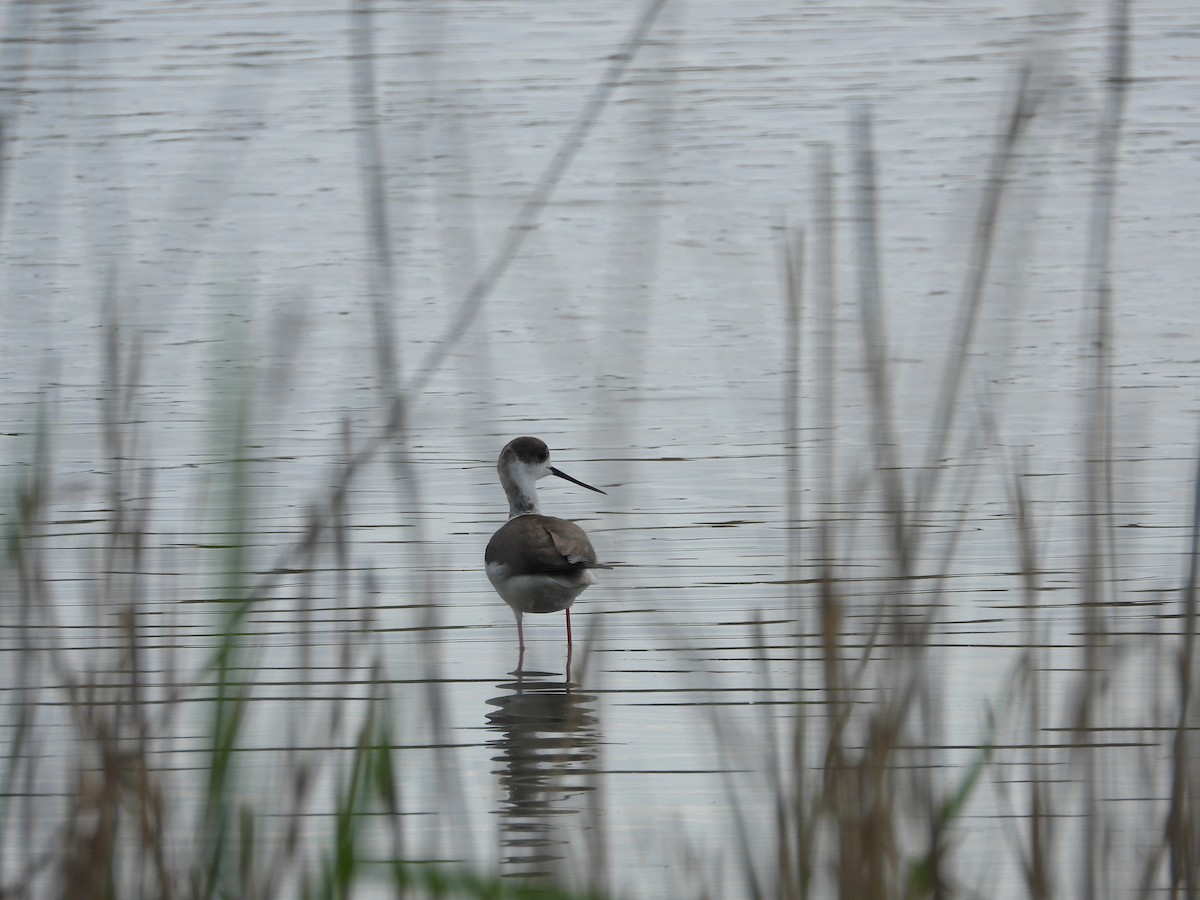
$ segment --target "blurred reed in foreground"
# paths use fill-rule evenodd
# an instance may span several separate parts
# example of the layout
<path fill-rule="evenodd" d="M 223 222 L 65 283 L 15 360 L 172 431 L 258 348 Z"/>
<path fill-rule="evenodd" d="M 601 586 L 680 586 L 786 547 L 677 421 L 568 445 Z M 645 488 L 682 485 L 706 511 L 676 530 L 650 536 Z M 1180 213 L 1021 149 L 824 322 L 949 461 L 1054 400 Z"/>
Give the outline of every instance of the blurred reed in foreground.
<path fill-rule="evenodd" d="M 886 536 L 883 557 L 858 558 L 879 545 L 854 546 L 854 524 L 832 500 L 835 467 L 845 456 L 835 444 L 835 382 L 834 184 L 828 147 L 815 152 L 814 274 L 805 273 L 805 233 L 784 230 L 782 264 L 787 327 L 783 418 L 788 452 L 788 575 L 795 614 L 796 697 L 817 697 L 821 716 L 798 715 L 782 735 L 764 710 L 765 747 L 730 739 L 729 759 L 765 761 L 748 782 L 762 783 L 777 798 L 773 839 L 767 845 L 743 823 L 741 853 L 749 896 L 876 898 L 991 896 L 997 885 L 980 881 L 956 859 L 956 847 L 971 833 L 970 808 L 989 781 L 1005 814 L 1006 852 L 1020 863 L 1014 881 L 1023 897 L 1198 895 L 1196 788 L 1200 774 L 1193 748 L 1196 562 L 1200 527 L 1200 469 L 1188 546 L 1179 548 L 1181 613 L 1175 635 L 1161 634 L 1146 649 L 1145 708 L 1135 728 L 1173 735 L 1169 779 L 1149 760 L 1142 772 L 1120 772 L 1113 733 L 1126 731 L 1112 710 L 1114 685 L 1129 676 L 1129 643 L 1115 639 L 1110 610 L 1125 603 L 1118 568 L 1113 467 L 1112 302 L 1109 272 L 1123 103 L 1129 80 L 1129 9 L 1121 0 L 1112 4 L 1103 99 L 1094 144 L 1096 152 L 1083 286 L 1089 309 L 1082 331 L 1084 429 L 1079 450 L 1086 499 L 1076 604 L 1083 624 L 1076 677 L 1057 690 L 1067 698 L 1066 720 L 1054 718 L 1050 701 L 1042 606 L 1046 570 L 1040 551 L 1045 527 L 1033 514 L 1023 459 L 1006 451 L 994 455 L 1007 490 L 1015 560 L 1000 563 L 1020 580 L 1023 652 L 1002 696 L 993 697 L 972 752 L 950 753 L 943 730 L 937 618 L 948 607 L 946 582 L 981 465 L 962 467 L 952 484 L 943 461 L 952 442 L 965 439 L 967 454 L 1005 445 L 986 400 L 968 408 L 963 389 L 1011 178 L 1027 132 L 1049 93 L 1048 60 L 1033 58 L 1021 72 L 991 157 L 965 266 L 966 275 L 919 466 L 907 470 L 894 422 L 897 414 L 885 321 L 875 159 L 870 116 L 862 110 L 853 118 L 853 220 L 861 351 L 871 412 L 873 457 L 862 487 L 880 497 Z M 852 605 L 839 570 L 870 565 L 886 572 L 865 646 L 844 628 Z M 815 370 L 824 373 L 812 422 L 800 391 L 802 322 L 814 322 Z M 1136 851 L 1134 871 L 1115 853 L 1119 819 L 1136 816 L 1157 824 Z M 925 527 L 934 511 L 950 508 L 959 518 L 942 546 L 932 546 Z M 810 509 L 800 510 L 800 482 L 814 478 L 825 486 Z M 1069 783 L 1047 780 L 1050 759 L 1069 759 Z M 1110 798 L 1133 790 L 1140 801 L 1118 816 Z M 760 628 L 755 637 L 764 664 L 775 649 Z M 1155 683 L 1174 683 L 1175 700 L 1161 704 Z M 737 781 L 729 792 L 734 806 L 747 782 Z M 816 635 L 817 658 L 806 658 L 809 635 Z M 805 283 L 815 286 L 810 304 L 801 292 Z M 718 734 L 729 727 L 716 716 Z"/>

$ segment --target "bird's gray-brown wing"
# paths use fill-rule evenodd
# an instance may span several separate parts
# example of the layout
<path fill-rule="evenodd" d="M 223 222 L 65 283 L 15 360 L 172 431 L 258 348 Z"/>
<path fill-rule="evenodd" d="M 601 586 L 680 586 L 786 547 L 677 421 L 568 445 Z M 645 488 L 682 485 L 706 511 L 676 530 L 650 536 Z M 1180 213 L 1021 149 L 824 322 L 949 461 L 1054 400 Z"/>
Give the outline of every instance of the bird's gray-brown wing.
<path fill-rule="evenodd" d="M 485 552 L 485 563 L 499 562 L 505 564 L 508 576 L 559 573 L 598 566 L 595 552 L 585 532 L 578 526 L 568 521 L 542 515 L 524 515 L 512 519 L 493 536 Z"/>

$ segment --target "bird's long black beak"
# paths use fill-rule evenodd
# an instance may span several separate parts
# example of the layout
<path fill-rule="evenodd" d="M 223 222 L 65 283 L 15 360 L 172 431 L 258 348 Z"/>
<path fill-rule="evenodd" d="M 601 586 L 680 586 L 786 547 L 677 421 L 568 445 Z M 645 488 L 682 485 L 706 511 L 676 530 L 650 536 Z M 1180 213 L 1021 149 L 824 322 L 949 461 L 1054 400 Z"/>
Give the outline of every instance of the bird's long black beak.
<path fill-rule="evenodd" d="M 568 475 L 554 467 L 550 466 L 550 470 L 551 474 L 595 492 L 606 494 L 606 492 L 600 489 L 585 483 Z"/>

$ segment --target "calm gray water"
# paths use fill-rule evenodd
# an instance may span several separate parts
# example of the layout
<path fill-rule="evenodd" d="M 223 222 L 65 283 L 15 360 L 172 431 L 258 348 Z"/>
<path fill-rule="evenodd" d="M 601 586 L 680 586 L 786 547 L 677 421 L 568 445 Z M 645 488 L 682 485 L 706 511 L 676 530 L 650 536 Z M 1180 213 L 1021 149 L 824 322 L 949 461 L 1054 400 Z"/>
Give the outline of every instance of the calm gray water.
<path fill-rule="evenodd" d="M 939 573 L 949 536 L 959 534 L 944 582 L 908 589 L 906 613 L 937 609 L 930 666 L 942 713 L 930 777 L 951 789 L 987 734 L 986 709 L 1003 711 L 1027 635 L 1007 474 L 1022 467 L 1038 524 L 1047 720 L 1064 725 L 1081 644 L 1087 221 L 1104 66 L 1105 17 L 1089 6 L 1035 15 L 1008 3 L 876 4 L 729 1 L 669 4 L 503 279 L 409 409 L 410 476 L 397 479 L 381 457 L 360 473 L 347 496 L 343 564 L 280 576 L 250 616 L 247 659 L 262 668 L 244 743 L 245 794 L 269 799 L 280 787 L 271 754 L 290 742 L 323 756 L 355 742 L 354 700 L 368 696 L 374 661 L 393 710 L 410 857 L 466 860 L 514 874 L 555 870 L 581 881 L 597 866 L 617 890 L 650 898 L 670 889 L 735 897 L 743 888 L 734 824 L 740 814 L 764 846 L 773 810 L 766 751 L 802 716 L 817 722 L 816 516 L 825 510 L 841 522 L 846 646 L 861 650 L 888 595 L 885 505 L 872 481 L 870 417 L 858 337 L 849 119 L 869 107 L 878 151 L 883 282 L 900 465 L 910 485 L 925 451 L 936 384 L 964 280 L 973 223 L 997 129 L 1024 55 L 1041 47 L 1048 95 L 1016 162 L 955 434 L 944 455 L 946 489 L 923 515 L 918 575 Z M 135 403 L 122 412 L 123 503 L 146 514 L 143 626 L 165 697 L 181 705 L 174 738 L 155 752 L 197 793 L 204 723 L 187 718 L 223 620 L 230 529 L 242 528 L 226 489 L 233 408 L 246 399 L 251 423 L 245 467 L 250 582 L 271 580 L 337 476 L 347 441 L 363 441 L 385 418 L 376 374 L 373 261 L 349 14 L 280 3 L 7 3 L 2 65 L 5 138 L 0 446 L 10 484 L 26 473 L 39 408 L 49 416 L 53 486 L 43 538 L 57 624 L 37 631 L 90 669 L 118 642 L 126 594 L 100 573 L 114 456 L 103 440 L 105 297 L 117 298 Z M 1121 147 L 1114 252 L 1114 430 L 1119 598 L 1109 623 L 1125 655 L 1106 708 L 1129 747 L 1106 758 L 1112 802 L 1142 799 L 1134 814 L 1113 813 L 1118 873 L 1157 819 L 1166 739 L 1146 728 L 1178 613 L 1197 433 L 1200 35 L 1191 3 L 1135 3 L 1133 69 Z M 642 8 L 640 4 L 403 4 L 375 14 L 376 122 L 395 276 L 390 300 L 401 380 L 419 374 Z M 493 462 L 506 440 L 524 433 L 545 438 L 559 466 L 609 495 L 542 483 L 543 510 L 580 522 L 612 569 L 579 602 L 569 680 L 562 616 L 527 617 L 528 652 L 518 673 L 514 621 L 483 575 L 482 548 L 506 513 Z M 814 230 L 813 147 L 832 146 L 838 199 L 837 473 L 831 486 L 821 477 L 816 313 L 804 312 L 801 586 L 788 585 L 781 222 Z M 1000 766 L 974 796 L 959 840 L 964 888 L 999 897 L 1021 885 L 1001 782 L 1021 783 L 1021 735 L 1010 721 L 997 731 Z M 1047 762 L 1063 816 L 1061 878 L 1072 885 L 1071 820 L 1082 808 L 1065 752 Z M 26 675 L 50 697 L 59 680 L 48 665 Z M 885 675 L 867 674 L 862 701 L 870 704 Z M 15 636 L 5 640 L 7 679 L 19 660 Z M 17 622 L 15 583 L 8 578 L 5 616 Z"/>

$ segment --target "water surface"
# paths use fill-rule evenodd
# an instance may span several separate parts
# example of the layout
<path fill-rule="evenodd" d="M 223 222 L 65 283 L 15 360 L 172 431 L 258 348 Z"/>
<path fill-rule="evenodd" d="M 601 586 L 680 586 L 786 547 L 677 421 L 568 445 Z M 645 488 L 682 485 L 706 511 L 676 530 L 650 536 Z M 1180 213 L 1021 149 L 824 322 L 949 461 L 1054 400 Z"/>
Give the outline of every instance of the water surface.
<path fill-rule="evenodd" d="M 997 785 L 1026 783 L 1024 725 L 1004 713 L 1028 645 L 1041 649 L 1046 780 L 1056 783 L 1065 836 L 1083 807 L 1063 735 L 1082 663 L 1087 382 L 1085 251 L 1106 30 L 1101 10 L 1029 15 L 1006 4 L 801 5 L 764 2 L 669 4 L 501 282 L 408 410 L 399 471 L 381 453 L 352 481 L 342 509 L 347 545 L 322 534 L 315 567 L 296 554 L 311 510 L 325 505 L 347 455 L 386 420 L 376 361 L 380 283 L 371 227 L 349 15 L 277 4 L 10 4 L 3 64 L 6 154 L 3 279 L 4 460 L 10 484 L 27 474 L 39 410 L 49 417 L 52 487 L 39 539 L 55 617 L 9 632 L 8 672 L 25 666 L 22 641 L 64 648 L 81 671 L 103 673 L 125 632 L 120 615 L 135 583 L 150 675 L 175 737 L 155 749 L 185 792 L 202 793 L 204 671 L 239 583 L 267 586 L 245 623 L 255 687 L 240 759 L 247 798 L 281 793 L 280 748 L 321 760 L 355 742 L 355 703 L 382 689 L 395 720 L 407 856 L 468 861 L 516 875 L 552 871 L 634 895 L 743 890 L 737 817 L 767 858 L 775 794 L 768 751 L 802 720 L 817 751 L 823 727 L 817 522 L 835 521 L 845 652 L 870 656 L 857 699 L 866 708 L 889 697 L 889 663 L 909 657 L 879 622 L 932 616 L 927 665 L 939 712 L 917 757 L 933 783 L 953 788 L 998 719 L 996 765 L 974 794 L 957 842 L 966 889 L 1018 894 L 1018 850 L 1004 841 L 1012 802 Z M 1106 772 L 1118 873 L 1161 814 L 1167 741 L 1151 713 L 1170 694 L 1159 663 L 1175 650 L 1195 448 L 1197 365 L 1197 38 L 1190 6 L 1163 0 L 1138 5 L 1115 221 L 1113 395 L 1116 560 L 1105 617 L 1121 660 L 1108 702 Z M 387 295 L 401 382 L 419 374 L 628 31 L 641 5 L 560 5 L 542 11 L 502 2 L 388 9 L 374 14 L 374 98 L 393 280 Z M 898 585 L 888 561 L 889 509 L 873 477 L 871 414 L 858 338 L 849 118 L 869 107 L 877 148 L 883 289 L 900 471 L 911 492 L 928 445 L 936 379 L 950 341 L 987 161 L 1022 58 L 1040 46 L 1048 93 L 1017 160 L 939 496 L 919 513 L 920 548 L 913 581 Z M 612 570 L 581 599 L 569 674 L 561 615 L 526 619 L 529 649 L 519 669 L 512 616 L 483 576 L 482 549 L 505 515 L 493 461 L 504 442 L 523 433 L 545 438 L 559 467 L 609 492 L 603 499 L 563 484 L 543 485 L 543 509 L 581 523 Z M 814 231 L 814 146 L 832 147 L 837 195 L 837 364 L 821 371 L 819 322 L 810 286 L 801 367 L 801 519 L 788 527 L 781 223 Z M 1025 605 L 1009 487 L 1020 470 L 1037 524 L 1039 608 Z M 142 571 L 105 571 L 108 526 L 117 507 L 144 515 Z M 818 398 L 827 377 L 836 383 L 836 472 L 823 472 Z M 105 369 L 106 309 L 118 310 L 123 366 Z M 20 679 L 52 699 L 62 678 L 47 661 Z M 251 422 L 245 447 L 230 451 L 239 408 Z M 49 774 L 34 795 L 64 797 L 69 786 Z M 1064 836 L 1060 876 L 1070 885 L 1076 861 Z M 789 534 L 800 549 L 799 582 L 788 577 Z M 103 423 L 116 417 L 123 443 L 106 445 Z M 6 617 L 21 619 L 12 578 Z M 306 808 L 319 830 L 331 807 Z"/>

